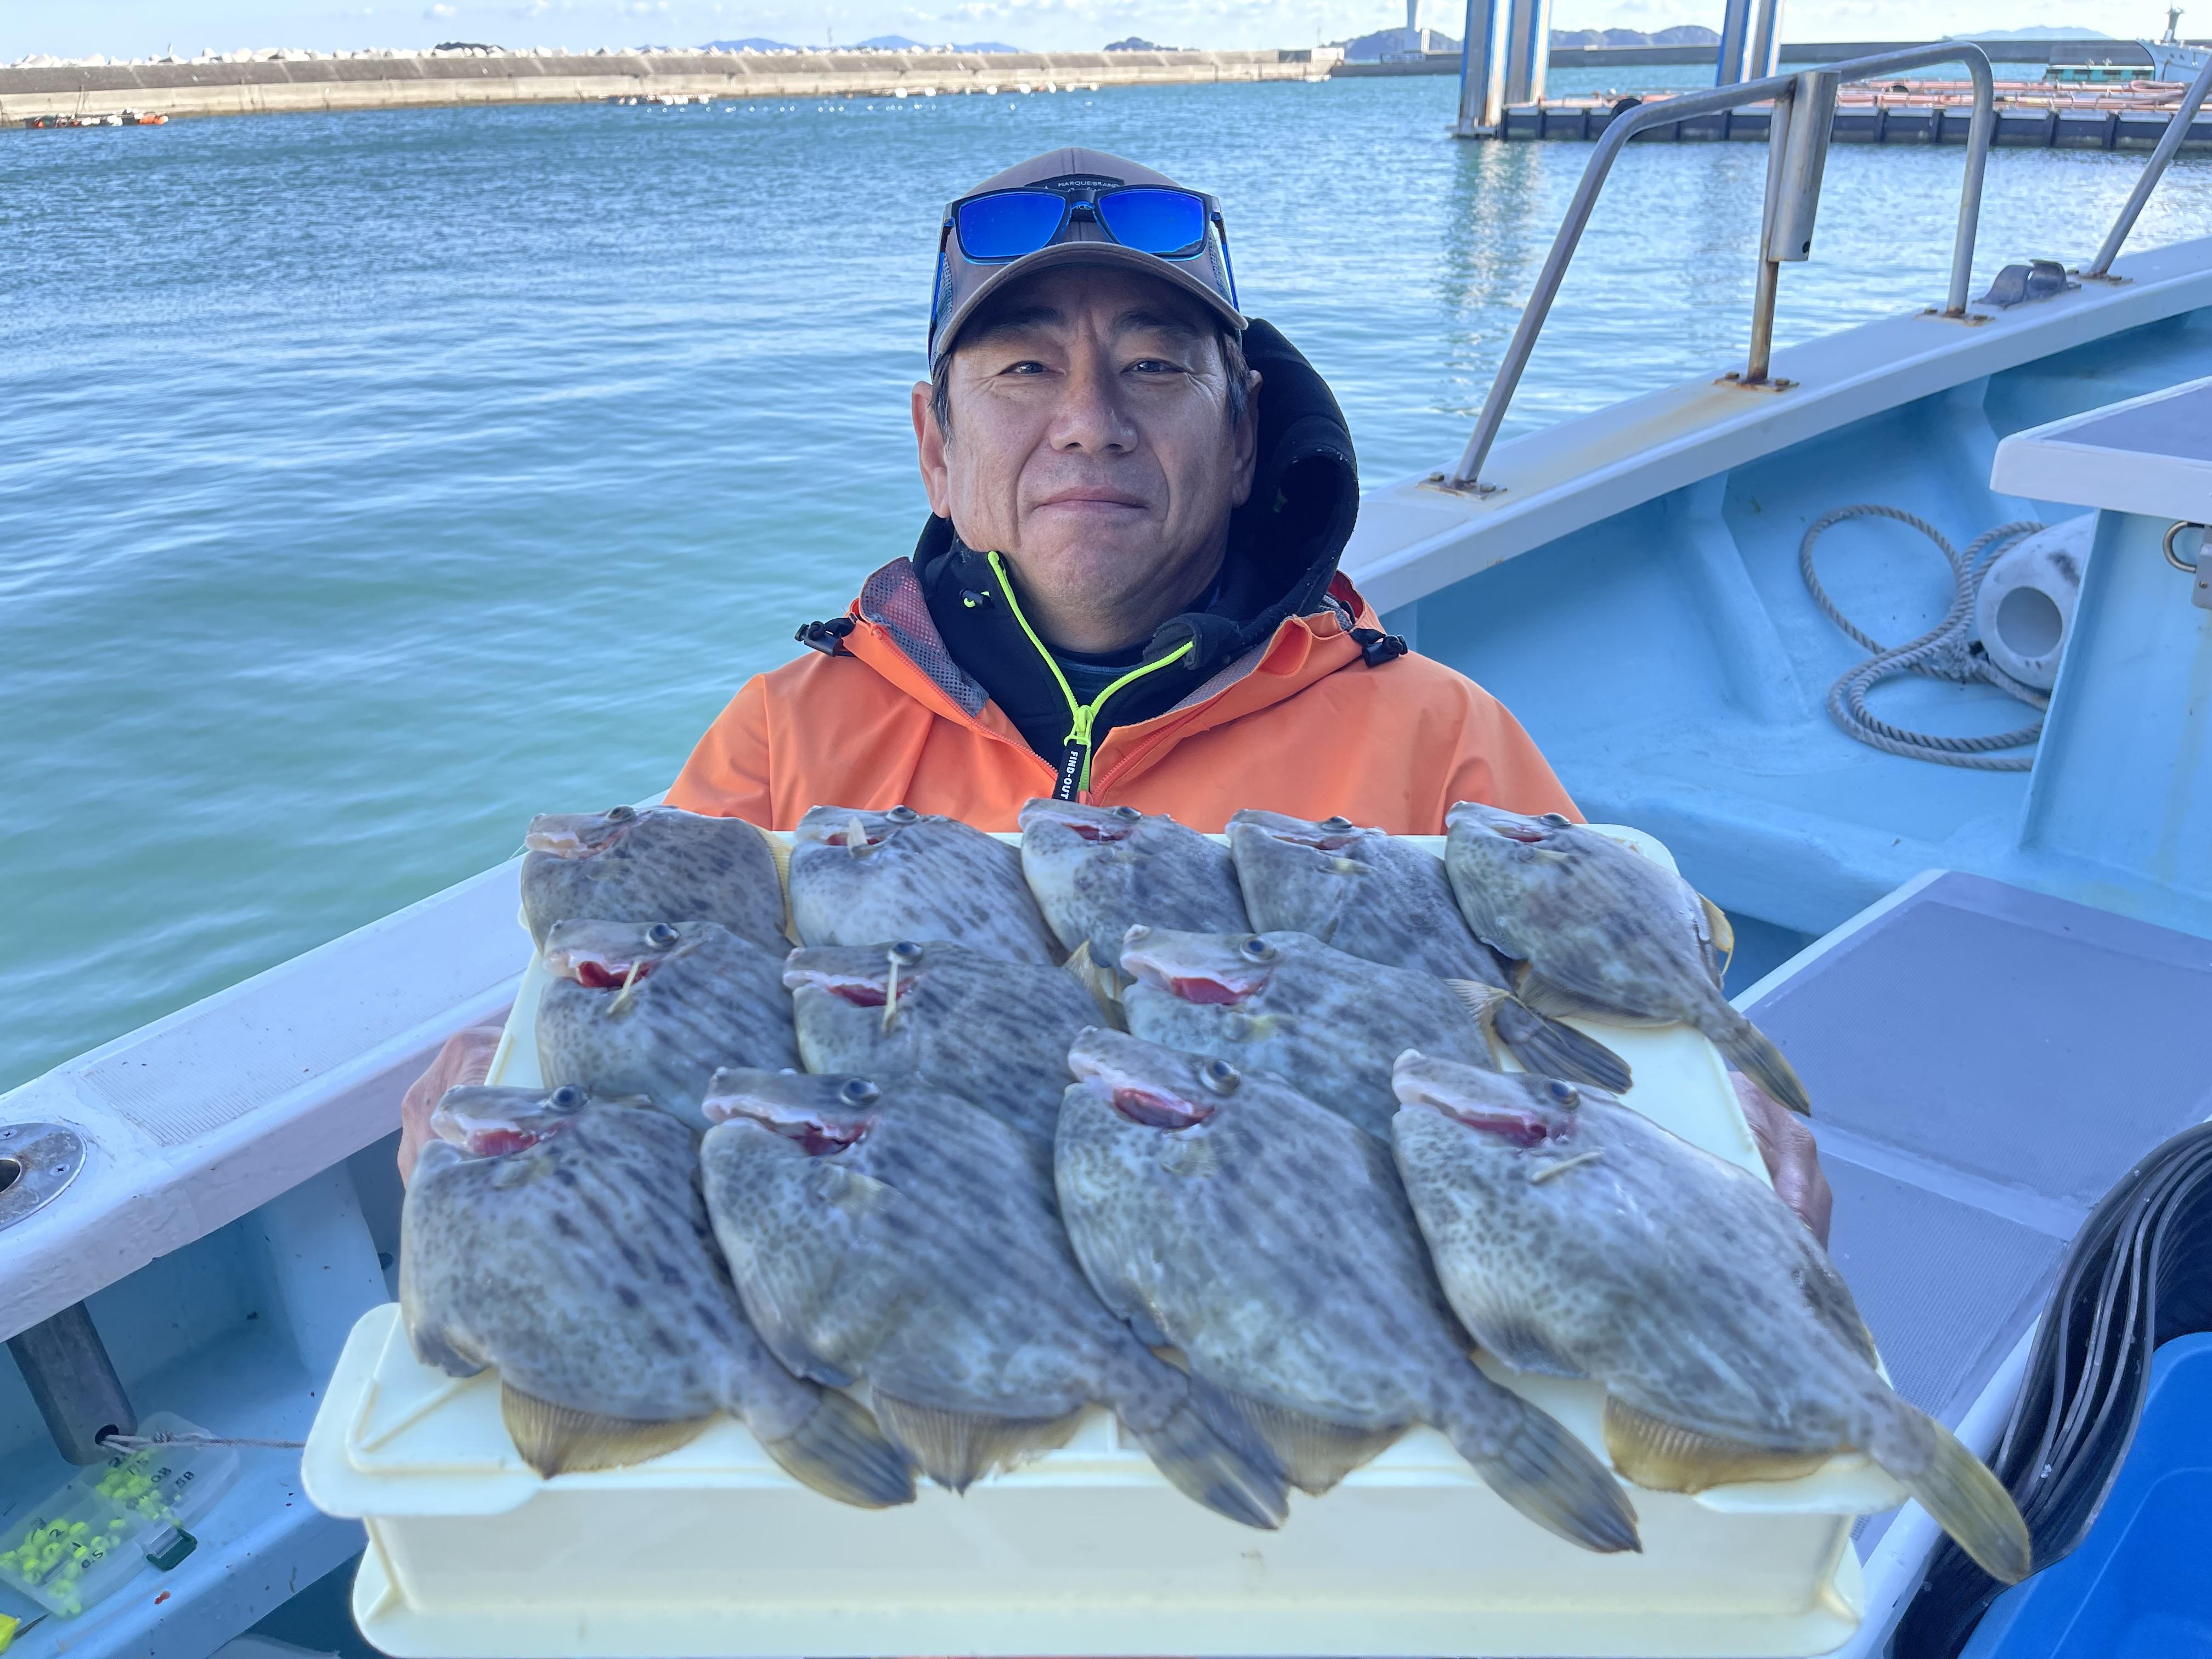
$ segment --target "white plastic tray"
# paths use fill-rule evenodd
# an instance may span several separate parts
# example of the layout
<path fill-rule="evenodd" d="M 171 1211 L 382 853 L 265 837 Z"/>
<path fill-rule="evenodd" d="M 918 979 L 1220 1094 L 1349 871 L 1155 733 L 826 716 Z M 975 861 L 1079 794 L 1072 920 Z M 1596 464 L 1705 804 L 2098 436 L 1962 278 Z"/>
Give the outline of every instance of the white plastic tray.
<path fill-rule="evenodd" d="M 929 1486 L 913 1506 L 873 1514 L 837 1505 L 789 1481 L 732 1420 L 647 1465 L 542 1480 L 520 1462 L 501 1425 L 494 1377 L 456 1381 L 415 1362 L 394 1306 L 366 1315 L 351 1336 L 312 1432 L 303 1466 L 309 1496 L 328 1513 L 366 1521 L 370 1545 L 354 1590 L 356 1615 L 371 1643 L 401 1656 L 874 1655 L 1517 1654 L 1529 1656 L 1813 1656 L 1848 1639 L 1861 1618 L 1860 1570 L 1848 1538 L 1854 1516 L 1901 1503 L 1903 1492 L 1862 1456 L 1841 1458 L 1802 1479 L 1680 1495 L 1632 1491 L 1644 1547 L 1641 1556 L 1596 1557 L 1553 1538 L 1504 1505 L 1435 1431 L 1417 1430 L 1321 1500 L 1297 1497 L 1283 1530 L 1256 1533 L 1210 1514 L 1171 1489 L 1103 1413 L 1094 1413 L 1067 1446 L 957 1497 Z M 1632 1103 L 1680 1134 L 1764 1174 L 1717 1051 L 1687 1028 L 1591 1027 L 1635 1068 Z M 1596 1385 L 1514 1373 L 1485 1362 L 1490 1373 L 1541 1406 L 1603 1455 Z M 495 1064 L 497 1081 L 536 1082 L 532 970 Z M 1663 861 L 1664 848 L 1633 831 L 1611 831 Z"/>

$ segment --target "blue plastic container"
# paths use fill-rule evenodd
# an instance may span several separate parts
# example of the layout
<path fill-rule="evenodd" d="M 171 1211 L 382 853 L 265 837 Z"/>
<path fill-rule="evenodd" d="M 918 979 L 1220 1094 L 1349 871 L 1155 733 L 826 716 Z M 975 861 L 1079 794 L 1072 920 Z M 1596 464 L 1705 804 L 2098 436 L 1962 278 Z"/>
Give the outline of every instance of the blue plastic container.
<path fill-rule="evenodd" d="M 1961 1659 L 2197 1659 L 2212 1655 L 2212 1333 L 2175 1339 L 2154 1356 L 2149 1391 L 2138 1431 L 2106 1506 L 2075 1554 L 1999 1597 L 1962 1653 Z"/>

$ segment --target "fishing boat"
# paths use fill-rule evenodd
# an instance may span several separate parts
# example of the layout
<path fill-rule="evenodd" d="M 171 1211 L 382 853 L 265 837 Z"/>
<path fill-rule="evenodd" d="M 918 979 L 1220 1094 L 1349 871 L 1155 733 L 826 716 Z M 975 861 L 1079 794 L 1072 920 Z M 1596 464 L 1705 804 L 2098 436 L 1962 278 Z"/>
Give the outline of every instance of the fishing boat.
<path fill-rule="evenodd" d="M 1652 833 L 1734 925 L 1732 993 L 1789 1051 L 1819 1103 L 1815 1128 L 1838 1200 L 1832 1247 L 1901 1391 L 1984 1455 L 2059 1444 L 2039 1476 L 2089 1492 L 2093 1516 L 2124 1460 L 2162 1316 L 2101 1289 L 2182 1245 L 2140 1219 L 2179 1189 L 2149 1155 L 2212 1116 L 2203 1042 L 2212 981 L 2212 567 L 2198 569 L 2212 500 L 2212 236 L 2127 255 L 2122 246 L 2212 83 L 2201 70 L 2117 223 L 2033 255 L 1969 292 L 1992 110 L 1982 59 L 1954 247 L 1899 251 L 1929 270 L 1928 307 L 1777 350 L 1772 307 L 1784 266 L 1808 256 L 1836 84 L 1899 71 L 1908 52 L 1759 81 L 1626 112 L 1601 137 L 1465 452 L 1367 495 L 1345 567 L 1397 635 L 1494 689 L 1532 730 L 1589 815 Z M 198 1489 L 176 1528 L 134 1532 L 119 1589 L 15 1637 L 19 1657 L 201 1659 L 245 1637 L 358 1652 L 343 1607 L 363 1528 L 309 1502 L 298 1452 L 356 1322 L 394 1297 L 400 1190 L 392 1164 L 398 1097 L 449 1035 L 507 1008 L 529 963 L 508 863 L 67 1062 L 0 1099 L 0 1322 L 18 1365 L 0 1370 L 0 1539 L 137 1436 L 173 1433 L 168 1479 Z M 1644 127 L 1767 100 L 1775 105 L 1757 299 L 1740 361 L 1538 432 L 1498 436 L 1614 156 Z M 1855 1656 L 1885 1652 L 1905 1612 L 1954 1579 L 1929 1517 L 1911 1506 L 1862 1521 L 1850 1538 L 1854 1589 L 1823 1645 Z M 2037 1440 L 2037 1425 L 2090 1384 L 2076 1361 L 2093 1340 L 2134 1342 L 2106 1371 L 2101 1438 Z M 2125 1607 L 2212 1642 L 2200 1587 L 2153 1573 Z M 35 1613 L 0 1571 L 0 1616 Z M 1908 1627 L 1899 1655 L 1957 1650 Z M 1953 1595 L 1969 1634 L 1986 1600 Z M 2029 1628 L 2008 1597 L 2008 1640 Z"/>
<path fill-rule="evenodd" d="M 2186 83 L 2193 80 L 2208 61 L 2212 61 L 2212 48 L 2182 41 L 2177 33 L 2181 10 L 2169 8 L 2166 31 L 2157 40 L 2142 40 L 2136 42 L 2148 55 L 2152 67 L 2148 78 L 2156 82 Z"/>

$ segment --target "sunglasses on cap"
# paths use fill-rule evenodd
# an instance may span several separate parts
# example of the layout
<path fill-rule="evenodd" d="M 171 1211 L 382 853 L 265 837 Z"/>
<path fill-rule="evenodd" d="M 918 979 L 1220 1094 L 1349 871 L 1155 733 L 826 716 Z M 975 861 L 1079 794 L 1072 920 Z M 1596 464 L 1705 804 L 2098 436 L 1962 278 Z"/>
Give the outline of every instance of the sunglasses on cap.
<path fill-rule="evenodd" d="M 992 191 L 959 198 L 947 207 L 940 234 L 939 272 L 949 241 L 969 264 L 1006 264 L 1067 240 L 1077 225 L 1093 225 L 1113 243 L 1164 259 L 1206 261 L 1194 274 L 1237 308 L 1236 288 L 1228 255 L 1225 224 L 1217 198 L 1178 187 L 1147 185 L 1108 186 L 1073 182 Z M 932 321 L 933 335 L 947 286 L 940 280 Z"/>

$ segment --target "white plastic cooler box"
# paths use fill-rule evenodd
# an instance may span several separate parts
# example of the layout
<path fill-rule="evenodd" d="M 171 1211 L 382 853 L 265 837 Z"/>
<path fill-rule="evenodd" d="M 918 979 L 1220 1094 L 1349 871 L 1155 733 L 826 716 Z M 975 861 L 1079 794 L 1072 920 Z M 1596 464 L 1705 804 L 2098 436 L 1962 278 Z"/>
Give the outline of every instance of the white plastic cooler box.
<path fill-rule="evenodd" d="M 1297 1494 L 1279 1531 L 1255 1531 L 1212 1515 L 1171 1488 L 1106 1413 L 1094 1412 L 1067 1446 L 956 1496 L 926 1484 L 914 1505 L 870 1513 L 825 1499 L 782 1474 L 735 1420 L 723 1419 L 686 1447 L 631 1468 L 541 1478 L 521 1462 L 501 1425 L 495 1375 L 455 1381 L 414 1359 L 396 1304 L 365 1315 L 350 1336 L 311 1434 L 303 1465 L 308 1494 L 327 1513 L 365 1521 L 369 1545 L 354 1589 L 354 1613 L 368 1641 L 405 1659 L 568 1659 L 568 1656 L 1231 1655 L 1814 1656 L 1843 1644 L 1862 1616 L 1860 1569 L 1849 1538 L 1855 1516 L 1894 1506 L 1905 1494 L 1863 1456 L 1839 1458 L 1805 1478 L 1680 1495 L 1632 1490 L 1644 1548 L 1640 1555 L 1595 1556 L 1542 1531 L 1494 1496 L 1439 1434 L 1419 1428 L 1318 1500 Z M 1764 1169 L 1717 1051 L 1694 1030 L 1592 1025 L 1634 1068 L 1631 1103 L 1676 1133 L 1756 1172 Z M 1603 1453 L 1596 1385 L 1511 1372 L 1485 1359 L 1484 1367 Z M 543 972 L 532 969 L 495 1062 L 495 1081 L 537 1082 L 532 1018 Z M 1636 831 L 1609 830 L 1662 861 L 1666 850 Z"/>

